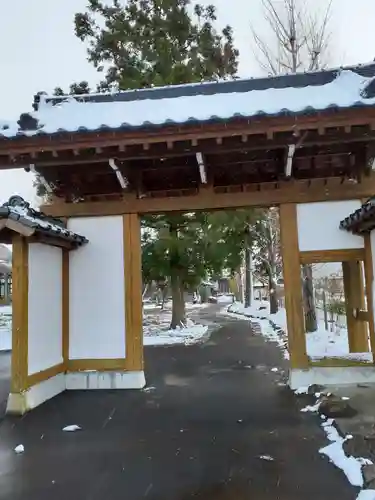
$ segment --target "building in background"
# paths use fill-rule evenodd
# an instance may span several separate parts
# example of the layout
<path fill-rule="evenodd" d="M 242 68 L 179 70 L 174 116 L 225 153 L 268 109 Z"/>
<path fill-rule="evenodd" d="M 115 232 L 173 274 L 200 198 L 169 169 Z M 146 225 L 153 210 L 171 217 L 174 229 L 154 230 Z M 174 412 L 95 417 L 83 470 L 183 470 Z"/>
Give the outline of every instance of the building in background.
<path fill-rule="evenodd" d="M 0 304 L 11 304 L 12 288 L 12 253 L 10 249 L 7 245 L 0 244 Z"/>

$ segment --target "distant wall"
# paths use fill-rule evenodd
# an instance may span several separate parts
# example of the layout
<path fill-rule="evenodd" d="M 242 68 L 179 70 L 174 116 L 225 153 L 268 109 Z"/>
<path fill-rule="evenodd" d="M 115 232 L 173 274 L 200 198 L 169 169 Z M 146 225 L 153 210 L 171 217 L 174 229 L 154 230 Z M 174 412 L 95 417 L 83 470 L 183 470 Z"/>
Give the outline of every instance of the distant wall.
<path fill-rule="evenodd" d="M 119 216 L 79 218 L 69 219 L 68 224 L 69 229 L 83 235 L 88 238 L 89 243 L 70 253 L 69 270 L 69 359 L 113 359 L 125 357 L 125 286 L 124 281 L 123 218 Z"/>
<path fill-rule="evenodd" d="M 62 249 L 32 242 L 29 247 L 28 267 L 29 271 L 28 314 L 28 374 L 30 375 L 48 369 L 63 362 L 62 351 Z"/>
<path fill-rule="evenodd" d="M 299 245 L 299 251 L 341 250 L 363 248 L 364 246 L 364 238 L 339 229 L 339 222 L 361 206 L 361 200 L 350 200 L 348 201 L 309 203 L 297 205 L 297 214 Z"/>

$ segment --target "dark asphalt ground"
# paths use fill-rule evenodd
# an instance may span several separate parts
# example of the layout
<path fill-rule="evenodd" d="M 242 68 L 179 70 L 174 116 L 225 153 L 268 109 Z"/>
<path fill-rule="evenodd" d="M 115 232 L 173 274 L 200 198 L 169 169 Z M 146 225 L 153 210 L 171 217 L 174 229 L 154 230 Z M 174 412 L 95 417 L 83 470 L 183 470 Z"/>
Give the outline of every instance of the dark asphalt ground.
<path fill-rule="evenodd" d="M 327 443 L 317 417 L 299 412 L 302 403 L 285 387 L 279 386 L 284 374 L 270 372 L 273 367 L 283 367 L 279 349 L 251 332 L 249 322 L 226 319 L 222 328 L 213 333 L 209 341 L 203 345 L 146 348 L 146 365 L 149 389 L 145 391 L 106 391 L 68 392 L 48 402 L 22 418 L 4 418 L 0 423 L 0 499 L 19 500 L 235 500 L 355 500 L 356 493 L 341 472 L 319 455 L 318 449 Z M 63 426 L 77 423 L 83 430 L 72 433 L 62 432 Z M 21 443 L 26 451 L 18 456 L 13 449 Z M 6 356 L 1 356 L 0 377 L 3 372 Z M 7 380 L 0 381 L 0 392 L 6 387 Z M 273 457 L 273 461 L 260 459 L 265 455 Z"/>

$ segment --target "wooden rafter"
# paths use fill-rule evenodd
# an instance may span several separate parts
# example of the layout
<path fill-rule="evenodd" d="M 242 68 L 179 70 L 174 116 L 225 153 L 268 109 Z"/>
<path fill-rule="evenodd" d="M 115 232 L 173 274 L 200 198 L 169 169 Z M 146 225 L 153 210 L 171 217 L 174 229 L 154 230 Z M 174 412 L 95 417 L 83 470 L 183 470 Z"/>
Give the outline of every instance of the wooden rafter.
<path fill-rule="evenodd" d="M 371 196 L 375 191 L 375 176 L 371 176 L 364 183 L 342 182 L 342 178 L 324 179 L 317 179 L 305 181 L 285 182 L 275 182 L 245 186 L 239 186 L 239 190 L 232 192 L 217 193 L 213 188 L 196 191 L 192 188 L 192 195 L 177 196 L 172 198 L 168 193 L 154 197 L 145 197 L 139 200 L 134 193 L 125 194 L 122 200 L 110 202 L 104 202 L 61 203 L 54 205 L 46 205 L 41 208 L 48 214 L 61 217 L 66 216 L 114 215 L 126 213 L 155 213 L 175 211 L 210 210 L 229 208 L 238 208 L 254 206 L 270 206 L 285 203 L 302 203 L 351 199 L 358 199 Z"/>
<path fill-rule="evenodd" d="M 292 175 L 293 159 L 296 149 L 296 145 L 294 144 L 289 144 L 288 149 L 285 167 L 285 176 L 289 179 Z"/>
<path fill-rule="evenodd" d="M 67 133 L 48 135 L 18 137 L 15 141 L 7 139 L 0 140 L 0 153 L 11 155 L 29 154 L 34 151 L 47 151 L 78 150 L 91 148 L 118 147 L 122 145 L 143 144 L 168 143 L 182 141 L 199 141 L 203 139 L 224 137 L 264 134 L 271 140 L 276 133 L 312 130 L 316 130 L 324 136 L 333 128 L 340 127 L 372 126 L 375 122 L 375 111 L 372 107 L 364 110 L 352 109 L 338 111 L 334 113 L 330 111 L 308 115 L 282 117 L 258 117 L 250 119 L 240 119 L 226 123 L 196 125 L 186 124 L 178 126 L 171 126 L 146 130 L 113 131 L 95 131 L 91 133 Z"/>

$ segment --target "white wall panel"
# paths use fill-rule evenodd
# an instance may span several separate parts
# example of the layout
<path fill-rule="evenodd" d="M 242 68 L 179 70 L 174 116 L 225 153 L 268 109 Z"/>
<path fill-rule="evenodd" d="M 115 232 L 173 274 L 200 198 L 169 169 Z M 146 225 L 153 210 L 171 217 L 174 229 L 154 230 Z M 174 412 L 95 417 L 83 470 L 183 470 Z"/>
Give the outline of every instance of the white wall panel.
<path fill-rule="evenodd" d="M 300 251 L 311 251 L 349 249 L 364 248 L 364 241 L 363 237 L 354 235 L 348 232 L 339 229 L 339 225 L 340 221 L 362 206 L 360 200 L 349 200 L 347 201 L 329 202 L 309 203 L 297 205 L 297 213 L 299 244 Z"/>
<path fill-rule="evenodd" d="M 28 261 L 29 275 L 28 310 L 28 375 L 42 371 L 63 362 L 62 353 L 62 249 L 37 243 L 31 243 L 29 247 L 29 257 Z"/>
<path fill-rule="evenodd" d="M 70 277 L 69 282 L 70 293 L 69 308 L 70 330 L 69 351 L 70 359 L 106 359 L 121 358 L 125 356 L 125 306 L 123 240 L 123 220 L 121 216 L 77 218 L 69 219 L 68 228 L 86 237 L 89 243 L 70 253 Z"/>

